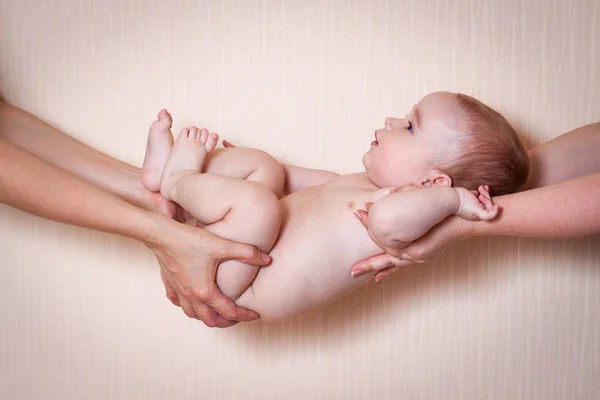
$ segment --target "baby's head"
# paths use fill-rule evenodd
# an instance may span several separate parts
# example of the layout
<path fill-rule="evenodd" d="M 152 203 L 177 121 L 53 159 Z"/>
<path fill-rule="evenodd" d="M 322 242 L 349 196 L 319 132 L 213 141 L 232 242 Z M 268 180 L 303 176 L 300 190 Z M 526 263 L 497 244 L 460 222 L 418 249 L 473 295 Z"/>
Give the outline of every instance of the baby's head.
<path fill-rule="evenodd" d="M 481 185 L 489 185 L 492 195 L 501 195 L 517 191 L 526 181 L 529 167 L 527 153 L 511 125 L 497 112 L 474 98 L 461 94 L 445 92 L 436 92 L 426 96 L 402 119 L 386 118 L 385 127 L 374 132 L 376 140 L 371 143 L 371 148 L 362 159 L 370 180 L 381 187 L 391 187 L 412 184 L 427 187 L 439 185 L 456 186 L 474 189 Z"/>

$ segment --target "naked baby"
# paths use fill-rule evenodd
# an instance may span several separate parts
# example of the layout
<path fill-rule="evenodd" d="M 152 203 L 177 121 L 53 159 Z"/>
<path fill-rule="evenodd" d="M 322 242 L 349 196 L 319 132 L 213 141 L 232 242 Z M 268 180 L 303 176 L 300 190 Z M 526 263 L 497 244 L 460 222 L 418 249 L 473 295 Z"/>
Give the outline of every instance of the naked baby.
<path fill-rule="evenodd" d="M 514 192 L 526 181 L 528 170 L 527 153 L 510 124 L 498 113 L 477 100 L 462 94 L 439 92 L 423 97 L 404 119 L 388 118 L 363 157 L 365 172 L 341 176 L 332 172 L 285 166 L 260 150 L 236 148 L 215 149 L 219 135 L 194 127 L 183 129 L 174 145 L 171 131 L 171 116 L 163 109 L 150 129 L 143 171 L 143 183 L 149 190 L 158 191 L 187 210 L 204 229 L 224 238 L 253 245 L 270 254 L 273 261 L 271 265 L 259 269 L 232 260 L 218 266 L 217 283 L 222 291 L 239 305 L 255 311 L 266 321 L 275 321 L 296 316 L 331 302 L 370 280 L 374 274 L 370 273 L 357 277 L 350 276 L 350 267 L 359 261 L 384 252 L 369 236 L 385 247 L 402 248 L 454 213 L 465 219 L 493 219 L 498 211 L 489 197 Z M 364 228 L 355 213 L 369 204 L 368 216 L 369 234 Z"/>

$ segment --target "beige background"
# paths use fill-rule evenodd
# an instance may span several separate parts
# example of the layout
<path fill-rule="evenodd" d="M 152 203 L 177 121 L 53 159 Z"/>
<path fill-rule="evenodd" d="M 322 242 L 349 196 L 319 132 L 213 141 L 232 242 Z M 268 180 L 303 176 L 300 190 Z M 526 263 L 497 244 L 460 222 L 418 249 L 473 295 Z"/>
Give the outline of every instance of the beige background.
<path fill-rule="evenodd" d="M 256 323 L 213 331 L 186 316 L 166 300 L 152 253 L 137 242 L 49 222 L 0 205 L 0 399 L 593 399 L 600 393 L 600 239 L 557 241 L 485 238 L 459 243 L 430 264 L 403 270 L 390 279 L 363 288 L 328 308 L 279 326 Z M 359 171 L 373 131 L 389 116 L 403 116 L 422 95 L 435 90 L 460 91 L 478 97 L 506 115 L 533 145 L 600 118 L 600 5 L 597 0 L 407 1 L 236 1 L 0 0 L 0 87 L 6 98 L 94 147 L 136 165 L 141 165 L 147 128 L 160 108 L 167 107 L 176 119 L 176 129 L 192 123 L 212 128 L 236 144 L 263 148 L 286 162 L 344 172 Z"/>

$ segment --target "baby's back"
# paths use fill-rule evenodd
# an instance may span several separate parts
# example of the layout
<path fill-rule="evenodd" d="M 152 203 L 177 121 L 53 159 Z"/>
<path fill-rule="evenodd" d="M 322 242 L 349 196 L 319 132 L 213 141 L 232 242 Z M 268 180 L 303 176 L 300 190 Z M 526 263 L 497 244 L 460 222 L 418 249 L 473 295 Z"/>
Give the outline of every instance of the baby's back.
<path fill-rule="evenodd" d="M 261 268 L 250 288 L 238 299 L 237 304 L 257 311 L 265 321 L 288 318 L 329 303 L 369 280 L 371 275 L 354 279 L 350 274 L 350 267 L 358 261 L 383 252 L 370 239 L 366 231 L 353 213 L 367 202 L 381 197 L 381 190 L 369 181 L 364 174 L 342 176 L 327 184 L 304 189 L 284 198 L 280 202 L 283 218 L 280 234 L 270 254 L 273 260 L 270 266 Z"/>

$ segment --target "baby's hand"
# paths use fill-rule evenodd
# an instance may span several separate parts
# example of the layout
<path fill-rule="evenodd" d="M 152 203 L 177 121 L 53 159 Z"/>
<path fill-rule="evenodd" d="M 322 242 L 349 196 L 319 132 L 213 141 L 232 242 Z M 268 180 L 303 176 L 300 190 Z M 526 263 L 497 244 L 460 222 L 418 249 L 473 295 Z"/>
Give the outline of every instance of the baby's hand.
<path fill-rule="evenodd" d="M 457 211 L 455 214 L 463 219 L 472 221 L 481 220 L 485 221 L 494 219 L 497 215 L 499 209 L 498 205 L 494 205 L 489 194 L 489 186 L 485 185 L 478 188 L 478 191 L 471 191 L 467 189 L 459 187 L 454 188 L 458 194 L 460 203 Z"/>

